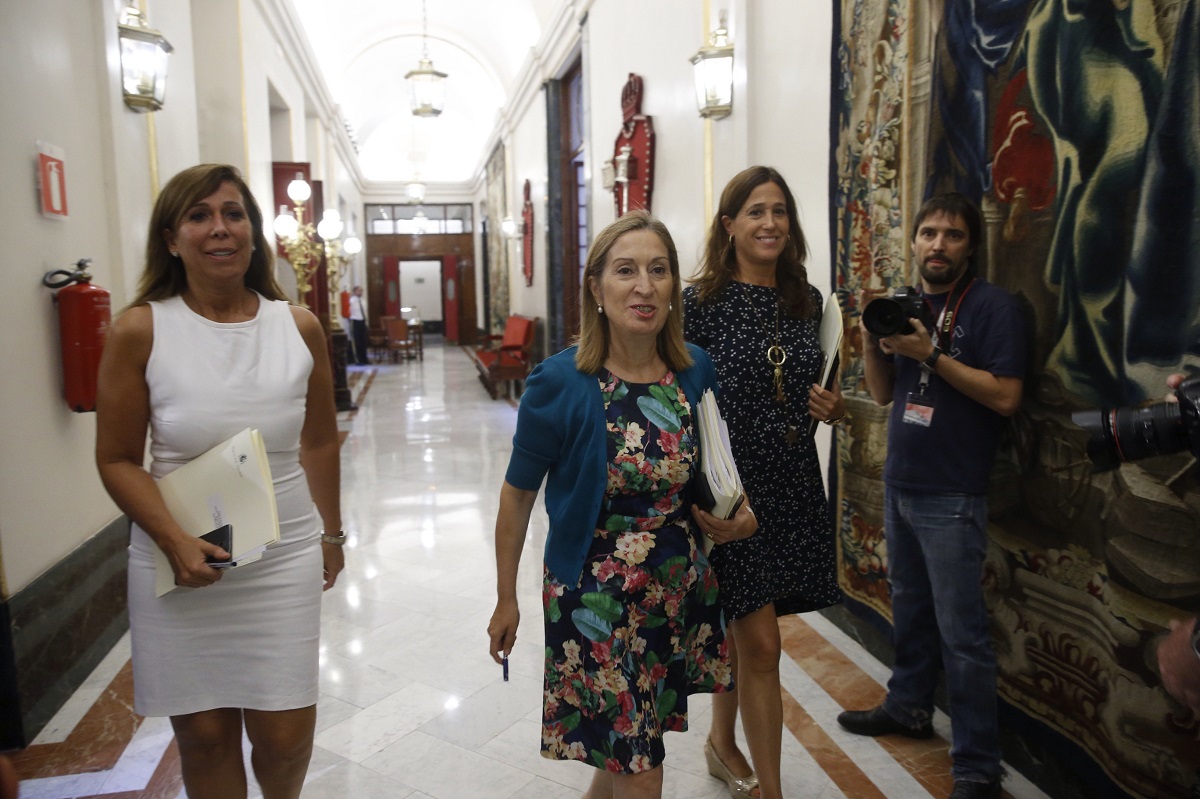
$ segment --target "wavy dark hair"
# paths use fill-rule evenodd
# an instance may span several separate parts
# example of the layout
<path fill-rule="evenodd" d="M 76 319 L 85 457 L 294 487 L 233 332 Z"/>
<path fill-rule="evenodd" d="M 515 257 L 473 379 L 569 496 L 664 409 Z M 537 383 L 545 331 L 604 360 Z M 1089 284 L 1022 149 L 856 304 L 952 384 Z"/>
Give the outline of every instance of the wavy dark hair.
<path fill-rule="evenodd" d="M 187 276 L 180 260 L 171 255 L 165 233 L 176 231 L 186 212 L 198 202 L 217 191 L 223 183 L 230 182 L 238 188 L 253 229 L 252 241 L 254 248 L 244 280 L 245 286 L 272 300 L 288 300 L 274 276 L 274 253 L 272 245 L 265 239 L 262 211 L 237 168 L 222 164 L 201 164 L 184 170 L 173 177 L 159 194 L 150 218 L 146 245 L 144 269 L 139 281 L 137 294 L 130 307 L 176 296 L 187 288 Z"/>
<path fill-rule="evenodd" d="M 917 212 L 912 228 L 912 240 L 916 240 L 918 231 L 926 218 L 935 214 L 943 214 L 947 216 L 960 216 L 966 224 L 971 251 L 967 262 L 973 269 L 976 265 L 976 257 L 980 250 L 983 236 L 983 227 L 980 210 L 977 205 L 966 196 L 956 191 L 928 197 Z"/>
<path fill-rule="evenodd" d="M 807 277 L 806 262 L 808 255 L 807 243 L 799 221 L 795 199 L 786 182 L 776 169 L 765 166 L 754 166 L 740 172 L 731 179 L 723 191 L 715 214 L 710 225 L 704 252 L 696 277 L 691 282 L 697 286 L 699 303 L 714 301 L 731 282 L 736 269 L 736 250 L 723 224 L 726 218 L 733 219 L 744 206 L 753 190 L 762 184 L 775 183 L 784 194 L 789 226 L 788 242 L 776 263 L 776 282 L 786 312 L 792 317 L 809 318 L 815 310 Z"/>
<path fill-rule="evenodd" d="M 677 373 L 691 366 L 693 361 L 687 349 L 683 334 L 682 295 L 682 282 L 677 250 L 669 232 L 663 223 L 643 210 L 634 210 L 627 213 L 603 229 L 594 239 L 588 253 L 580 294 L 581 310 L 580 333 L 577 340 L 578 348 L 575 357 L 576 368 L 586 374 L 598 374 L 608 354 L 610 337 L 608 319 L 599 312 L 590 287 L 591 280 L 600 282 L 607 266 L 609 253 L 618 240 L 627 233 L 646 229 L 656 234 L 666 247 L 673 285 L 671 295 L 672 308 L 668 313 L 667 322 L 657 336 L 657 348 L 659 355 L 671 370 Z"/>

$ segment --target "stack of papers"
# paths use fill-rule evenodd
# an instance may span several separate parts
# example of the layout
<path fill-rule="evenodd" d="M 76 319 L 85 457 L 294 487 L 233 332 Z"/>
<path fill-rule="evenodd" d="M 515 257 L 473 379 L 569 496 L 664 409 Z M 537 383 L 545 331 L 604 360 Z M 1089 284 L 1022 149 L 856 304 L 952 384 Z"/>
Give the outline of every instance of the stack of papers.
<path fill-rule="evenodd" d="M 817 382 L 823 389 L 832 390 L 840 360 L 840 349 L 843 336 L 843 319 L 842 310 L 836 292 L 831 292 L 825 303 L 818 331 L 819 346 L 822 358 Z M 814 434 L 818 423 L 817 419 L 810 417 L 809 434 Z"/>
<path fill-rule="evenodd" d="M 199 537 L 227 524 L 232 526 L 231 569 L 259 560 L 268 545 L 279 541 L 279 523 L 269 462 L 260 433 L 255 429 L 245 429 L 231 438 L 158 480 L 157 484 L 168 510 L 177 523 L 189 534 Z M 160 596 L 176 588 L 174 572 L 166 555 L 156 548 L 156 573 L 155 596 Z"/>
<path fill-rule="evenodd" d="M 709 389 L 703 393 L 699 406 L 698 420 L 700 439 L 700 469 L 695 478 L 695 499 L 700 508 L 721 519 L 729 519 L 734 515 L 744 499 L 744 490 L 731 450 L 727 425 L 721 416 L 713 390 Z"/>

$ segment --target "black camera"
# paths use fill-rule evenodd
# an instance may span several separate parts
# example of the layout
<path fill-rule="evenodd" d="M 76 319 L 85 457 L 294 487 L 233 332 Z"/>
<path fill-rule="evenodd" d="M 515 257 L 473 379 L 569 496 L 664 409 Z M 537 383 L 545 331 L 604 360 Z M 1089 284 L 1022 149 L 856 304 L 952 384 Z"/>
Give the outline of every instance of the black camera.
<path fill-rule="evenodd" d="M 1193 456 L 1200 458 L 1200 376 L 1193 376 L 1182 382 L 1176 391 L 1177 402 L 1163 402 L 1140 408 L 1123 408 L 1080 411 L 1072 414 L 1072 421 L 1091 434 L 1087 446 L 1087 453 L 1096 472 L 1114 468 L 1122 462 L 1190 450 Z"/>
<path fill-rule="evenodd" d="M 890 336 L 896 334 L 907 334 L 915 331 L 910 319 L 919 319 L 928 331 L 935 325 L 931 312 L 922 298 L 913 287 L 904 286 L 897 289 L 891 296 L 877 298 L 868 303 L 862 313 L 862 322 L 869 332 L 877 338 Z"/>

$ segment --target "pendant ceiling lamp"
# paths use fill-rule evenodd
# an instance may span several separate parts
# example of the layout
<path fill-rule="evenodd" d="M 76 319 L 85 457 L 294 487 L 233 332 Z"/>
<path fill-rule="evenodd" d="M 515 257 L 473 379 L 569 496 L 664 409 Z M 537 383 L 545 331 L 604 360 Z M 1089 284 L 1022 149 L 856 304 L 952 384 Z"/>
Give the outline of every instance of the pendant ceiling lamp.
<path fill-rule="evenodd" d="M 416 69 L 412 70 L 405 75 L 405 80 L 409 83 L 411 95 L 411 109 L 413 115 L 421 117 L 437 117 L 443 111 L 445 96 L 445 80 L 448 74 L 435 70 L 428 56 L 427 41 L 427 21 L 425 0 L 422 0 L 422 56 Z"/>

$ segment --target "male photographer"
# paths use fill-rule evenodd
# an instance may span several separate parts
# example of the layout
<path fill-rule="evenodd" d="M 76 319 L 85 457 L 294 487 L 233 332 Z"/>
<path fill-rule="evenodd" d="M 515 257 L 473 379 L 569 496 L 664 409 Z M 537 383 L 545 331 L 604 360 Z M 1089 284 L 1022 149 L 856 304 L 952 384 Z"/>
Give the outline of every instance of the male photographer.
<path fill-rule="evenodd" d="M 871 736 L 890 734 L 929 739 L 939 666 L 944 664 L 952 729 L 953 799 L 999 798 L 1002 773 L 996 705 L 996 665 L 981 582 L 987 545 L 986 490 L 1005 418 L 1015 412 L 1021 400 L 1026 350 L 1021 310 L 1011 294 L 976 277 L 971 262 L 983 236 L 980 212 L 965 196 L 953 193 L 930 198 L 917 213 L 912 245 L 921 280 L 923 317 L 908 319 L 910 331 L 877 337 L 863 326 L 865 379 L 869 393 L 879 405 L 891 404 L 885 472 L 885 527 L 892 598 L 895 663 L 884 703 L 870 710 L 842 712 L 837 721 L 850 732 Z"/>
<path fill-rule="evenodd" d="M 1170 627 L 1171 632 L 1158 648 L 1158 665 L 1164 689 L 1173 697 L 1191 709 L 1193 716 L 1200 719 L 1200 618 L 1194 617 L 1188 621 L 1172 620 Z M 1168 385 L 1173 389 L 1177 389 L 1186 377 L 1182 374 L 1174 374 L 1167 379 Z M 1172 394 L 1168 401 L 1176 400 Z"/>

